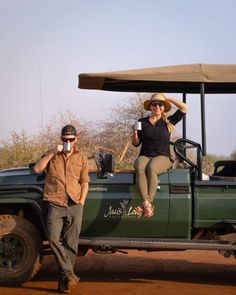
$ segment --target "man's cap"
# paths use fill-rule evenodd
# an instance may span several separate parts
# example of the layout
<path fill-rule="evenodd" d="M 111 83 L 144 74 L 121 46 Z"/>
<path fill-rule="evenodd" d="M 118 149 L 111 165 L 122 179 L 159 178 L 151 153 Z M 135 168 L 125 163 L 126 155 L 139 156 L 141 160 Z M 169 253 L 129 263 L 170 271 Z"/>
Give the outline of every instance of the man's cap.
<path fill-rule="evenodd" d="M 72 125 L 67 125 L 63 127 L 61 131 L 61 136 L 70 136 L 68 135 L 76 136 L 77 134 L 76 128 Z"/>

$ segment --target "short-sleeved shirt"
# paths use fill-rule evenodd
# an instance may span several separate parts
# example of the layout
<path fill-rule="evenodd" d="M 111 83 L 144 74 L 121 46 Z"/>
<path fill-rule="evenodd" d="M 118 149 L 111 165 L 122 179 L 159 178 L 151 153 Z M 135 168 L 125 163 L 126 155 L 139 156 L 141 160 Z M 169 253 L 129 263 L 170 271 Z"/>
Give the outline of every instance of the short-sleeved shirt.
<path fill-rule="evenodd" d="M 87 157 L 82 153 L 76 149 L 75 150 L 68 159 L 63 152 L 57 152 L 48 163 L 44 191 L 44 201 L 51 202 L 63 206 L 67 206 L 68 198 L 69 196 L 75 203 L 79 203 L 81 195 L 81 184 L 89 182 L 88 168 L 88 164 Z"/>
<path fill-rule="evenodd" d="M 138 131 L 138 135 L 140 142 L 141 146 L 139 156 L 155 157 L 161 155 L 165 156 L 170 157 L 170 147 L 169 149 L 170 141 L 170 134 L 167 127 L 167 123 L 161 118 L 156 122 L 155 126 L 149 121 L 149 117 L 146 117 L 138 120 L 142 123 L 142 130 Z M 182 113 L 179 109 L 174 114 L 168 117 L 168 121 L 175 126 L 185 115 L 185 113 Z"/>

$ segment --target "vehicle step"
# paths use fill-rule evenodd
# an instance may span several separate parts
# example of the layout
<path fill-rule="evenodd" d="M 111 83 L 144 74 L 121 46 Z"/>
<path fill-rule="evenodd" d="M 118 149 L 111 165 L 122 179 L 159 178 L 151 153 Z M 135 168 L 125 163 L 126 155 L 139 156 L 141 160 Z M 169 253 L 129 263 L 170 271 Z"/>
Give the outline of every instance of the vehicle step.
<path fill-rule="evenodd" d="M 99 246 L 112 246 L 117 248 L 121 248 L 146 249 L 168 249 L 173 250 L 171 249 L 185 250 L 189 249 L 196 250 L 227 250 L 236 251 L 236 245 L 231 244 L 227 241 L 205 240 L 198 240 L 176 239 L 166 239 L 144 238 L 127 238 L 111 237 L 113 238 L 99 237 L 90 238 L 84 237 L 80 237 L 80 245 Z"/>

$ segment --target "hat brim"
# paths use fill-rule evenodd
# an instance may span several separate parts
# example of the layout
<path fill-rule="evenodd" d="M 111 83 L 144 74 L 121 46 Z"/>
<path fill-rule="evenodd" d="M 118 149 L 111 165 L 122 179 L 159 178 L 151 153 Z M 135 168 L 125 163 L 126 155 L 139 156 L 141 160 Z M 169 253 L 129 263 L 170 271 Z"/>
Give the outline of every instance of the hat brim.
<path fill-rule="evenodd" d="M 162 102 L 164 104 L 165 108 L 165 112 L 169 112 L 171 110 L 172 106 L 170 102 L 161 100 L 157 100 L 151 99 L 153 100 L 147 99 L 149 100 L 145 100 L 143 104 L 145 110 L 150 110 L 150 107 L 151 103 L 155 102 L 154 101 L 158 102 Z"/>

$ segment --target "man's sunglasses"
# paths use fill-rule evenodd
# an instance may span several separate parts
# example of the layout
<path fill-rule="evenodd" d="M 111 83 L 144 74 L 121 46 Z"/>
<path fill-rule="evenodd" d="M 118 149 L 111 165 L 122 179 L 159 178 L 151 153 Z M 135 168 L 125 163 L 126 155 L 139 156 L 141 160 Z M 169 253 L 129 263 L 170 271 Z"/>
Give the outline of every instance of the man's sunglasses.
<path fill-rule="evenodd" d="M 164 106 L 164 103 L 160 102 L 155 102 L 150 104 L 152 105 L 150 106 L 156 107 L 157 106 L 161 107 Z"/>
<path fill-rule="evenodd" d="M 64 142 L 69 142 L 67 141 L 71 142 L 75 141 L 75 138 L 62 138 L 63 143 Z"/>

